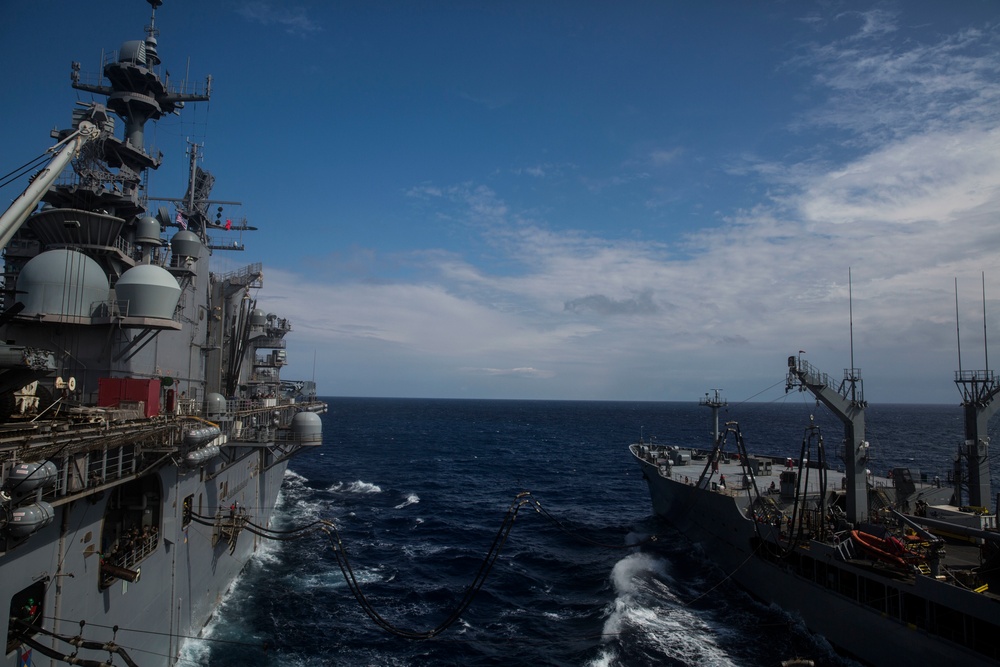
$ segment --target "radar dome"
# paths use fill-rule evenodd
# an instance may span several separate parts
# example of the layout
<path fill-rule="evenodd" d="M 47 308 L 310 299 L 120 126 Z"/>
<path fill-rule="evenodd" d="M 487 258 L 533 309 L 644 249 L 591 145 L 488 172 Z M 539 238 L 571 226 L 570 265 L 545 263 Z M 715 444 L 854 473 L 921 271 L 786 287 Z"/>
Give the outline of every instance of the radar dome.
<path fill-rule="evenodd" d="M 251 326 L 257 326 L 261 327 L 266 325 L 267 321 L 264 311 L 258 308 L 253 310 L 251 314 L 250 320 Z"/>
<path fill-rule="evenodd" d="M 322 421 L 318 414 L 311 412 L 300 412 L 295 414 L 291 422 L 291 428 L 293 435 L 293 439 L 302 442 L 311 442 L 320 443 L 322 440 Z"/>
<path fill-rule="evenodd" d="M 207 394 L 205 411 L 208 418 L 217 418 L 226 414 L 226 400 L 223 395 L 215 392 Z"/>
<path fill-rule="evenodd" d="M 147 244 L 158 245 L 161 243 L 160 234 L 160 223 L 154 218 L 150 216 L 143 216 L 136 221 L 135 242 L 139 244 Z"/>
<path fill-rule="evenodd" d="M 172 252 L 175 257 L 188 257 L 196 259 L 200 256 L 202 244 L 198 236 L 194 233 L 188 230 L 181 230 L 174 235 L 171 240 L 171 248 Z"/>
<path fill-rule="evenodd" d="M 116 294 L 123 312 L 130 317 L 145 317 L 167 319 L 172 319 L 176 307 L 181 293 L 181 288 L 171 274 L 161 267 L 153 265 L 138 265 L 123 273 L 116 285 Z"/>
<path fill-rule="evenodd" d="M 47 314 L 86 317 L 92 316 L 97 308 L 106 302 L 109 296 L 109 281 L 102 268 L 91 258 L 75 250 L 69 249 L 57 249 L 41 253 L 27 262 L 18 276 L 16 289 L 19 293 L 19 300 L 26 306 L 22 314 L 29 315 Z"/>

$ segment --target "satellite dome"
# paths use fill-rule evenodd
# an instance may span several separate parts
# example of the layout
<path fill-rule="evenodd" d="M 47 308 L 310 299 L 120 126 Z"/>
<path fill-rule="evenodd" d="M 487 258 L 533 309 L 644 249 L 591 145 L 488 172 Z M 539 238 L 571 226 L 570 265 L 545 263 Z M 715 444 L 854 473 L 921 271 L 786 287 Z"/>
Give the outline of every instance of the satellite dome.
<path fill-rule="evenodd" d="M 98 307 L 106 302 L 109 296 L 109 281 L 103 270 L 93 259 L 78 251 L 70 249 L 57 249 L 41 253 L 27 262 L 17 278 L 17 289 L 20 294 L 20 301 L 25 304 L 24 315 L 42 314 L 90 317 Z"/>
<path fill-rule="evenodd" d="M 143 216 L 138 219 L 136 223 L 135 242 L 139 244 L 149 244 L 158 245 L 161 243 L 160 234 L 160 223 L 154 218 L 150 216 Z"/>
<path fill-rule="evenodd" d="M 123 273 L 116 285 L 116 295 L 123 311 L 127 316 L 172 319 L 181 293 L 181 288 L 171 274 L 163 268 L 153 265 L 138 265 Z"/>
<path fill-rule="evenodd" d="M 291 428 L 293 435 L 293 439 L 300 442 L 311 442 L 320 443 L 322 440 L 322 420 L 318 414 L 311 412 L 298 412 L 293 417 L 291 423 Z"/>
<path fill-rule="evenodd" d="M 226 414 L 226 400 L 223 395 L 215 392 L 211 393 L 207 394 L 206 399 L 205 414 L 210 418 L 218 418 Z"/>
<path fill-rule="evenodd" d="M 171 246 L 172 252 L 175 257 L 188 257 L 196 259 L 200 256 L 202 245 L 201 241 L 195 233 L 187 230 L 181 230 L 174 235 L 171 240 Z"/>
<path fill-rule="evenodd" d="M 250 322 L 252 326 L 266 326 L 267 320 L 264 311 L 258 308 L 253 310 L 251 314 Z"/>

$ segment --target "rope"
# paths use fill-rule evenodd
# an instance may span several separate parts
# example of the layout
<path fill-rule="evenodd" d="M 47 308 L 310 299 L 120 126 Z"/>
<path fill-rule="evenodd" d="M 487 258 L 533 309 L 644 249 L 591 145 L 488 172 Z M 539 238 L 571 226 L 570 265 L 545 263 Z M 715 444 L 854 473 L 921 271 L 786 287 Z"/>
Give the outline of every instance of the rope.
<path fill-rule="evenodd" d="M 288 541 L 300 539 L 320 530 L 326 535 L 349 589 L 367 616 L 379 627 L 389 633 L 402 638 L 414 640 L 426 640 L 438 636 L 459 620 L 484 585 L 508 538 L 520 509 L 529 505 L 566 534 L 588 544 L 608 549 L 629 549 L 655 542 L 660 538 L 655 535 L 632 545 L 609 544 L 590 539 L 573 531 L 551 513 L 527 490 L 517 494 L 509 506 L 489 548 L 474 577 L 455 606 L 440 623 L 430 630 L 418 631 L 397 626 L 380 614 L 364 593 L 348 557 L 347 551 L 336 525 L 330 520 L 315 520 L 304 525 L 285 530 L 272 529 L 255 523 L 244 514 L 234 517 L 241 529 L 265 539 Z M 189 510 L 187 514 L 191 522 L 216 529 L 219 525 L 216 517 L 202 515 Z M 97 642 L 90 642 L 84 648 L 96 648 Z M 63 657 L 49 656 L 59 660 Z M 244 644 L 248 646 L 259 646 L 255 644 Z M 100 663 L 93 662 L 94 667 Z"/>
<path fill-rule="evenodd" d="M 115 643 L 115 638 L 119 629 L 118 625 L 113 627 L 113 640 L 105 642 L 86 640 L 82 637 L 82 632 L 87 621 L 79 621 L 81 634 L 72 637 L 61 635 L 18 619 L 11 619 L 16 625 L 27 631 L 32 631 L 49 636 L 76 647 L 72 654 L 65 654 L 34 640 L 24 634 L 17 639 L 26 644 L 49 658 L 85 667 L 111 667 L 114 655 L 118 655 L 130 667 L 138 667 L 123 647 Z M 109 651 L 109 662 L 78 658 L 77 653 L 81 648 L 89 650 L 102 651 Z"/>
<path fill-rule="evenodd" d="M 41 155 L 0 177 L 0 187 L 5 187 L 24 175 L 37 168 L 43 162 L 52 156 L 46 153 Z"/>
<path fill-rule="evenodd" d="M 578 540 L 591 545 L 603 548 L 612 549 L 629 549 L 657 542 L 660 536 L 656 535 L 651 536 L 637 543 L 620 545 L 599 542 L 573 532 L 560 521 L 545 509 L 536 498 L 531 497 L 530 502 L 535 508 L 538 513 L 546 518 L 559 528 L 564 533 Z"/>
<path fill-rule="evenodd" d="M 338 564 L 352 593 L 368 617 L 384 630 L 398 637 L 415 640 L 424 640 L 432 638 L 444 631 L 456 622 L 471 604 L 475 596 L 484 584 L 506 541 L 520 508 L 529 503 L 528 497 L 531 492 L 522 492 L 517 495 L 509 508 L 477 573 L 458 604 L 443 621 L 431 630 L 422 632 L 399 628 L 381 616 L 365 596 L 351 566 L 339 532 L 333 522 L 324 522 Z"/>

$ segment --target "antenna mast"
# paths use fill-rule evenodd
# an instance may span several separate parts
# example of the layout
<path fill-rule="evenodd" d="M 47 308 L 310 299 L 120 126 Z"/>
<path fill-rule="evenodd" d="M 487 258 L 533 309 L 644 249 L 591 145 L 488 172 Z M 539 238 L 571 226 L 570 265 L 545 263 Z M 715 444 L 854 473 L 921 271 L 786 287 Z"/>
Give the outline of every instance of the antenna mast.
<path fill-rule="evenodd" d="M 852 276 L 851 267 L 849 267 L 849 321 L 850 361 L 851 396 L 852 400 L 856 400 L 856 384 L 855 380 L 857 375 L 854 358 L 853 329 L 853 297 Z"/>
<path fill-rule="evenodd" d="M 987 324 L 986 302 L 985 283 L 985 273 L 983 270 L 982 275 L 983 310 L 984 343 L 985 367 L 986 371 L 990 368 L 988 360 L 988 347 Z"/>
<path fill-rule="evenodd" d="M 959 319 L 958 291 L 957 286 L 957 276 L 954 280 L 955 286 L 955 299 L 956 321 L 957 350 L 958 354 L 958 368 L 960 376 L 963 369 L 962 365 L 961 354 L 960 326 Z"/>

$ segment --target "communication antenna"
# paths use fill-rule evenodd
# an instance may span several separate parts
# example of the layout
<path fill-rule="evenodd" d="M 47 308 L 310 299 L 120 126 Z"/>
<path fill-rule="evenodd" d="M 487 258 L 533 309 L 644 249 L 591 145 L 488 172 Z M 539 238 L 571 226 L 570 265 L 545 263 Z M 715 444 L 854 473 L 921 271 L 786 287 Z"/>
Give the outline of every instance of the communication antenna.
<path fill-rule="evenodd" d="M 853 327 L 853 307 L 852 276 L 851 267 L 849 267 L 849 324 L 850 332 L 849 336 L 850 344 L 850 358 L 852 373 L 855 366 L 854 361 Z"/>
<path fill-rule="evenodd" d="M 959 320 L 958 290 L 957 285 L 957 276 L 954 280 L 955 286 L 955 298 L 956 320 L 957 352 L 958 350 L 958 368 L 960 377 L 962 372 L 961 349 L 960 331 Z"/>
<path fill-rule="evenodd" d="M 985 368 L 988 371 L 990 367 L 988 360 L 988 347 L 987 324 L 986 303 L 985 280 L 985 272 L 983 270 L 982 275 L 983 312 L 984 342 Z"/>
<path fill-rule="evenodd" d="M 849 320 L 850 362 L 851 397 L 853 401 L 856 397 L 855 394 L 857 373 L 856 370 L 854 356 L 853 329 L 853 298 L 852 275 L 851 267 L 849 267 Z"/>

